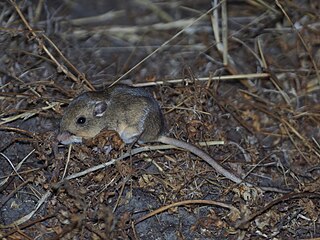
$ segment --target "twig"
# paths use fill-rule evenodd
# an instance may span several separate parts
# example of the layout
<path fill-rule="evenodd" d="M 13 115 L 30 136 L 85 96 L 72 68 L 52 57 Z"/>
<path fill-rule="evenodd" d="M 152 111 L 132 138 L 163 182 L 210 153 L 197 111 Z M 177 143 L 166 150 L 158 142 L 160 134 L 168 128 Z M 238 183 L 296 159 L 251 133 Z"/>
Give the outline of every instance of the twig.
<path fill-rule="evenodd" d="M 146 219 L 165 211 L 171 208 L 186 205 L 195 204 L 199 204 L 214 205 L 229 209 L 230 210 L 235 214 L 240 215 L 240 211 L 232 205 L 221 202 L 209 200 L 187 200 L 179 202 L 170 204 L 169 205 L 158 208 L 158 209 L 151 212 L 142 217 L 138 218 L 134 223 L 137 224 L 145 220 Z"/>
<path fill-rule="evenodd" d="M 25 120 L 39 113 L 43 110 L 48 110 L 54 108 L 56 106 L 58 106 L 62 103 L 57 102 L 53 102 L 49 106 L 41 107 L 43 108 L 28 110 L 30 111 L 26 112 L 16 115 L 5 118 L 1 118 L 0 125 L 2 125 L 16 120 L 20 118 L 24 120 Z"/>
<path fill-rule="evenodd" d="M 238 69 L 237 71 L 236 65 L 231 56 L 231 55 L 228 54 L 227 49 L 227 44 L 225 47 L 224 45 L 227 41 L 229 37 L 228 37 L 226 32 L 227 30 L 226 21 L 227 23 L 227 17 L 226 10 L 226 6 L 224 6 L 222 14 L 223 20 L 222 18 L 222 22 L 224 22 L 222 26 L 223 27 L 222 32 L 222 39 L 223 43 L 221 43 L 219 35 L 220 34 L 220 30 L 219 26 L 217 22 L 219 20 L 218 15 L 218 11 L 213 11 L 213 15 L 211 18 L 212 25 L 214 36 L 216 41 L 216 45 L 215 45 L 219 53 L 223 56 L 223 60 L 224 64 L 230 73 L 234 75 L 238 74 Z M 241 83 L 253 91 L 256 92 L 256 88 L 255 88 L 254 84 L 247 79 L 248 80 L 241 80 Z M 217 0 L 212 0 L 212 5 L 215 10 L 219 5 L 223 3 L 225 1 L 221 1 L 218 6 L 217 4 Z"/>
<path fill-rule="evenodd" d="M 72 149 L 72 144 L 70 144 L 68 148 L 68 152 L 67 159 L 64 170 L 62 177 L 62 179 L 64 179 L 67 172 L 69 162 L 70 162 L 71 151 Z"/>
<path fill-rule="evenodd" d="M 304 192 L 300 193 L 292 193 L 284 195 L 284 196 L 274 200 L 258 210 L 258 211 L 254 213 L 250 216 L 246 217 L 246 218 L 239 221 L 235 224 L 235 227 L 239 229 L 244 229 L 248 223 L 254 220 L 254 219 L 262 214 L 267 211 L 267 210 L 280 203 L 293 200 L 295 199 L 306 198 L 320 198 L 320 194 L 316 193 L 307 192 Z"/>
<path fill-rule="evenodd" d="M 296 32 L 304 47 L 305 48 L 312 63 L 316 72 L 317 77 L 318 81 L 318 84 L 320 84 L 320 75 L 319 70 L 315 61 L 313 57 L 310 49 L 306 43 L 300 32 L 297 29 L 288 15 L 282 6 L 279 2 L 280 1 L 276 0 L 275 1 L 277 5 L 280 9 L 291 25 L 293 30 Z"/>
<path fill-rule="evenodd" d="M 80 84 L 80 82 L 78 78 L 73 74 L 64 66 L 58 62 L 58 61 L 51 53 L 45 45 L 40 36 L 46 39 L 49 39 L 43 33 L 39 35 L 32 28 L 17 5 L 14 0 L 9 0 L 12 5 L 15 9 L 23 22 L 33 37 L 35 38 L 39 45 L 46 53 L 49 57 L 57 66 L 62 72 L 73 80 L 78 84 Z M 92 86 L 86 78 L 84 78 L 84 80 L 87 84 L 90 90 Z M 62 51 L 58 51 L 59 55 L 63 57 L 63 59 L 66 59 L 61 52 Z M 78 76 L 84 77 L 82 73 Z M 57 49 L 57 48 L 53 43 L 54 48 Z M 71 62 L 67 61 L 68 65 Z M 49 42 L 52 43 L 52 41 Z M 79 73 L 78 70 L 77 73 Z"/>
<path fill-rule="evenodd" d="M 119 193 L 118 196 L 118 197 L 114 205 L 112 212 L 114 213 L 118 207 L 123 193 L 127 182 L 129 180 L 129 176 L 126 176 L 123 180 L 121 184 L 121 188 Z"/>
<path fill-rule="evenodd" d="M 224 76 L 208 77 L 199 78 L 195 79 L 198 81 L 217 81 L 236 80 L 246 79 L 259 78 L 269 78 L 270 76 L 270 74 L 266 73 L 254 73 L 250 74 L 246 74 L 228 75 Z M 171 79 L 173 80 L 169 80 L 150 82 L 133 84 L 133 86 L 138 87 L 143 87 L 159 85 L 172 84 L 176 83 L 191 82 L 190 80 L 186 79 Z"/>
<path fill-rule="evenodd" d="M 155 15 L 156 15 L 163 20 L 167 22 L 169 22 L 173 21 L 173 18 L 168 14 L 160 8 L 154 3 L 149 0 L 136 0 L 137 3 L 142 4 L 146 7 L 153 11 Z"/>
<path fill-rule="evenodd" d="M 286 125 L 284 123 L 283 127 L 287 135 L 294 146 L 298 151 L 303 158 L 307 163 L 311 165 L 310 161 L 300 149 L 295 141 L 291 135 Z"/>
<path fill-rule="evenodd" d="M 142 152 L 145 152 L 157 150 L 163 150 L 167 149 L 178 148 L 177 147 L 170 145 L 155 145 L 153 146 L 146 146 L 138 148 L 136 148 L 132 150 L 128 153 L 123 154 L 123 155 L 116 159 L 113 159 L 105 163 L 100 164 L 96 166 L 89 168 L 85 170 L 68 176 L 56 184 L 55 188 L 57 188 L 62 185 L 64 181 L 69 180 L 83 176 L 87 174 L 104 168 L 114 164 L 118 161 L 122 160 L 126 158 Z M 217 141 L 219 142 L 214 142 L 211 144 L 218 143 L 216 144 L 221 144 L 221 142 Z M 202 144 L 206 144 L 204 141 Z"/>
<path fill-rule="evenodd" d="M 22 182 L 19 186 L 15 186 L 14 190 L 9 193 L 8 195 L 4 196 L 2 196 L 0 203 L 0 209 L 4 206 L 7 201 L 12 197 L 21 189 L 28 184 L 32 182 L 32 180 L 30 179 L 25 180 L 27 181 Z"/>
<path fill-rule="evenodd" d="M 95 89 L 91 83 L 86 79 L 85 75 L 81 72 L 67 59 L 56 45 L 44 34 L 41 35 L 54 47 L 54 48 L 62 58 L 72 69 L 74 71 L 78 74 L 78 77 L 80 77 L 80 80 L 84 80 L 88 86 L 89 86 L 90 90 L 95 90 Z"/>
<path fill-rule="evenodd" d="M 45 221 L 45 220 L 55 217 L 55 214 L 50 214 L 52 215 L 48 215 L 44 217 L 39 218 L 41 219 L 36 219 L 20 226 L 19 225 L 19 229 L 24 229 L 31 226 L 34 226 L 36 223 Z M 16 228 L 11 231 L 5 234 L 1 235 L 3 238 L 4 239 L 9 236 L 13 234 L 19 230 Z"/>
<path fill-rule="evenodd" d="M 213 8 L 210 8 L 207 12 L 203 14 L 185 27 L 168 40 L 164 42 L 161 46 L 152 52 L 144 58 L 129 70 L 124 74 L 116 80 L 110 85 L 110 87 L 117 83 L 118 82 L 125 77 L 139 66 L 148 59 L 155 54 L 161 50 L 165 46 L 180 35 L 189 27 L 195 23 L 199 21 L 205 16 L 213 10 Z M 217 7 L 219 7 L 220 4 L 216 6 Z"/>

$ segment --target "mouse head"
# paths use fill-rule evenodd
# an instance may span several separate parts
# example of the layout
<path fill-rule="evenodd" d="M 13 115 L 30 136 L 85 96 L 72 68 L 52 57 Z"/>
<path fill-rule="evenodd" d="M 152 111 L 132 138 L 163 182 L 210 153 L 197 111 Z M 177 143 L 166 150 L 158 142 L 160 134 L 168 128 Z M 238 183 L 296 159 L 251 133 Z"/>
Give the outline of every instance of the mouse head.
<path fill-rule="evenodd" d="M 107 109 L 108 102 L 99 98 L 94 98 L 92 93 L 88 92 L 80 95 L 72 101 L 66 109 L 63 117 L 60 124 L 60 132 L 57 138 L 62 144 L 78 143 L 82 142 L 82 139 L 86 139 L 91 138 L 97 135 L 105 126 L 103 117 Z"/>

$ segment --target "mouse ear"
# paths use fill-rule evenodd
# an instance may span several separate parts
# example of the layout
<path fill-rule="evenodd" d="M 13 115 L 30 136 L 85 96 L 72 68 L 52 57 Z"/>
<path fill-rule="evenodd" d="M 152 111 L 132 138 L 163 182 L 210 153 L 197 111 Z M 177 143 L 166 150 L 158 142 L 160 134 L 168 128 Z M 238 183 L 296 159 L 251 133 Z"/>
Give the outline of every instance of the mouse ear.
<path fill-rule="evenodd" d="M 104 114 L 107 108 L 107 103 L 103 101 L 100 101 L 96 103 L 94 107 L 93 115 L 96 117 L 102 117 Z"/>

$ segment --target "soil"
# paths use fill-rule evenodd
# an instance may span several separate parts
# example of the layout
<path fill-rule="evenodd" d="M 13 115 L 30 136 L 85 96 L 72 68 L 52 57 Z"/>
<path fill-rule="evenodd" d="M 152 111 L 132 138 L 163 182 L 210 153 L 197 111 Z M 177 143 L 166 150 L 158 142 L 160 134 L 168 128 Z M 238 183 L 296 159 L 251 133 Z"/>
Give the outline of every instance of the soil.
<path fill-rule="evenodd" d="M 5 239 L 249 239 L 320 239 L 320 127 L 320 18 L 320 5 L 318 1 L 295 0 L 267 1 L 221 1 L 214 7 L 214 1 L 203 0 L 167 1 L 141 0 L 97 1 L 71 0 L 31 1 L 0 1 L 0 160 L 0 238 Z M 56 141 L 60 120 L 66 105 L 81 92 L 104 89 L 114 82 L 146 87 L 158 100 L 165 115 L 170 136 L 198 145 L 228 170 L 254 184 L 256 188 L 234 183 L 220 175 L 205 162 L 188 152 L 178 149 L 163 149 L 157 144 L 150 144 L 155 150 L 132 154 L 122 160 L 112 161 L 145 145 L 126 146 L 114 132 L 106 132 L 82 144 L 63 146 Z"/>

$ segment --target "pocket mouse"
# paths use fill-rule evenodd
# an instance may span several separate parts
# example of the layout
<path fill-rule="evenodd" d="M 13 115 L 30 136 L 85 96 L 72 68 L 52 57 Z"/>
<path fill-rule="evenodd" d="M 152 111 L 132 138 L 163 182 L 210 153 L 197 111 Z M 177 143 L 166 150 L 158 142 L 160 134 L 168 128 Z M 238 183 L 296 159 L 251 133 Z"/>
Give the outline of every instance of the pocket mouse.
<path fill-rule="evenodd" d="M 66 109 L 60 123 L 60 132 L 56 139 L 63 144 L 81 143 L 83 139 L 87 139 L 92 138 L 99 134 L 104 129 L 116 131 L 125 143 L 129 144 L 137 141 L 141 143 L 159 142 L 164 144 L 168 144 L 189 151 L 204 160 L 210 165 L 219 173 L 230 180 L 238 184 L 244 181 L 243 180 L 224 168 L 204 151 L 190 143 L 167 136 L 166 126 L 163 114 L 159 105 L 155 98 L 146 89 L 119 84 L 102 91 L 84 93 L 75 98 Z"/>

